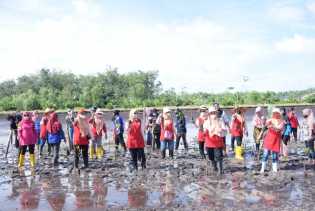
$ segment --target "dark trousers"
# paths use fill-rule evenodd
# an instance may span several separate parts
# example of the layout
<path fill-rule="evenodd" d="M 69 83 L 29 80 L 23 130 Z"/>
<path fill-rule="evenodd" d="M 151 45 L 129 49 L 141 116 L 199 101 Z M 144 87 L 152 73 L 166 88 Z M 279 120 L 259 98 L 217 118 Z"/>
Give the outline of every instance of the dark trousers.
<path fill-rule="evenodd" d="M 142 168 L 146 168 L 146 160 L 144 150 L 143 148 L 132 148 L 134 149 L 129 149 L 131 156 L 131 160 L 132 164 L 135 169 L 138 169 L 138 160 L 142 161 L 141 162 L 141 166 Z"/>
<path fill-rule="evenodd" d="M 177 133 L 176 140 L 176 145 L 175 149 L 178 150 L 179 146 L 179 143 L 182 138 L 184 145 L 184 146 L 187 151 L 188 147 L 186 139 L 186 133 L 179 133 L 178 135 Z"/>
<path fill-rule="evenodd" d="M 53 152 L 54 160 L 54 164 L 58 164 L 59 158 L 60 145 L 60 141 L 59 143 L 51 144 L 50 143 L 51 147 L 51 148 Z"/>
<path fill-rule="evenodd" d="M 153 133 L 153 144 L 152 142 L 153 151 L 155 148 L 156 147 L 159 151 L 160 147 L 160 133 Z"/>
<path fill-rule="evenodd" d="M 118 149 L 119 143 L 123 148 L 125 152 L 126 150 L 126 146 L 124 140 L 123 133 L 119 133 L 121 134 L 115 135 L 115 141 L 116 149 Z"/>
<path fill-rule="evenodd" d="M 292 130 L 293 136 L 295 141 L 297 141 L 297 128 L 292 128 Z"/>
<path fill-rule="evenodd" d="M 25 155 L 25 154 L 28 148 L 29 154 L 34 154 L 35 148 L 35 144 L 32 145 L 24 145 L 19 147 L 19 154 Z"/>
<path fill-rule="evenodd" d="M 242 144 L 242 137 L 240 136 L 232 136 L 231 139 L 231 146 L 233 151 L 234 151 L 234 147 L 235 143 L 234 144 L 235 140 L 237 142 L 237 146 L 241 146 Z"/>
<path fill-rule="evenodd" d="M 88 147 L 90 146 L 86 145 L 75 145 L 75 167 L 78 168 L 79 162 L 79 157 L 82 152 L 82 155 L 84 163 L 84 167 L 88 168 Z"/>
<path fill-rule="evenodd" d="M 308 153 L 308 157 L 311 159 L 314 159 L 315 161 L 315 155 L 314 144 L 314 140 L 308 140 L 306 141 L 305 142 L 306 149 L 307 147 L 309 151 Z"/>
<path fill-rule="evenodd" d="M 204 146 L 205 142 L 198 142 L 199 146 L 199 150 L 200 154 L 202 157 L 202 158 L 206 158 L 204 150 Z"/>
<path fill-rule="evenodd" d="M 224 160 L 223 159 L 223 148 L 206 148 L 207 150 L 208 159 L 212 161 L 216 161 L 216 162 Z"/>

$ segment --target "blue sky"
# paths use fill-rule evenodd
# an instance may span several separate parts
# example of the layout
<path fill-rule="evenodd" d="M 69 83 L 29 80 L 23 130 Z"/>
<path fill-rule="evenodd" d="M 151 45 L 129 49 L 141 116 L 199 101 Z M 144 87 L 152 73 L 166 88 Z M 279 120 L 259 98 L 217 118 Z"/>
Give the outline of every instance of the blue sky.
<path fill-rule="evenodd" d="M 315 12 L 315 0 L 279 0 L 275 1 L 265 0 L 221 1 L 199 0 L 190 1 L 180 0 L 130 0 L 70 0 L 66 1 L 52 0 L 0 0 L 0 65 L 1 73 L 0 80 L 11 79 L 26 73 L 36 72 L 42 67 L 62 70 L 82 74 L 101 72 L 109 65 L 119 68 L 120 72 L 140 70 L 159 70 L 164 89 L 173 87 L 178 91 L 209 91 L 216 92 L 225 91 L 229 86 L 233 86 L 238 90 L 289 90 L 310 88 L 315 86 Z M 247 83 L 242 82 L 243 75 L 250 77 Z"/>

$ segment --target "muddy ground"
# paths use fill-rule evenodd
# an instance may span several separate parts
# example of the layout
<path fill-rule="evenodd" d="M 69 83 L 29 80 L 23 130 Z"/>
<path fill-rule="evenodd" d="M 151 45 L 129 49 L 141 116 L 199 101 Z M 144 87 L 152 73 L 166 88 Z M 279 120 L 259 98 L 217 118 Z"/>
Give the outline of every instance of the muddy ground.
<path fill-rule="evenodd" d="M 130 210 L 263 210 L 314 210 L 315 188 L 315 171 L 303 155 L 302 144 L 291 144 L 291 153 L 288 162 L 280 161 L 280 171 L 276 173 L 269 172 L 271 163 L 265 174 L 259 174 L 260 166 L 259 162 L 252 154 L 251 148 L 246 150 L 245 161 L 235 161 L 231 152 L 224 160 L 224 175 L 218 176 L 213 172 L 208 163 L 200 158 L 197 150 L 191 148 L 187 154 L 182 151 L 178 152 L 175 159 L 161 160 L 159 152 L 147 152 L 147 168 L 136 172 L 130 172 L 129 163 L 130 158 L 128 154 L 124 157 L 121 153 L 115 153 L 113 148 L 107 147 L 104 158 L 100 161 L 91 161 L 89 170 L 73 171 L 73 156 L 67 157 L 65 150 L 61 150 L 60 163 L 58 167 L 53 167 L 51 157 L 44 156 L 38 160 L 36 169 L 31 172 L 27 158 L 24 171 L 18 171 L 16 161 L 16 151 L 12 150 L 6 160 L 4 156 L 4 145 L 0 145 L 0 210 Z"/>

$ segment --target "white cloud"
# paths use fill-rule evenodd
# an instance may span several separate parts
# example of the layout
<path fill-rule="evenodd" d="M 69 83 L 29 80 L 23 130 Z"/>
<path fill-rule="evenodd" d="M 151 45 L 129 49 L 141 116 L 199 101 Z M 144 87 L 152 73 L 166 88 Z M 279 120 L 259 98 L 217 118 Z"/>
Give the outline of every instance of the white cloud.
<path fill-rule="evenodd" d="M 275 5 L 275 6 L 271 8 L 270 7 L 269 14 L 274 20 L 282 22 L 299 21 L 303 20 L 305 17 L 305 11 L 301 8 L 293 6 L 283 5 Z"/>
<path fill-rule="evenodd" d="M 134 23 L 108 18 L 106 8 L 100 6 L 97 1 L 89 0 L 72 0 L 70 12 L 60 15 L 56 18 L 50 16 L 30 22 L 25 22 L 25 27 L 17 26 L 0 27 L 0 70 L 6 73 L 1 75 L 0 80 L 11 78 L 27 73 L 36 71 L 43 67 L 71 70 L 76 73 L 84 74 L 102 71 L 109 65 L 117 67 L 123 72 L 138 70 L 159 70 L 161 79 L 165 88 L 175 87 L 178 91 L 185 86 L 191 91 L 201 90 L 206 91 L 222 91 L 231 86 L 241 89 L 242 75 L 250 75 L 247 89 L 266 89 L 264 82 L 261 82 L 261 66 L 265 65 L 266 61 L 273 63 L 272 59 L 275 54 L 280 54 L 284 51 L 294 52 L 305 51 L 312 42 L 298 36 L 280 41 L 274 45 L 267 43 L 261 39 L 248 36 L 243 32 L 239 32 L 236 27 L 232 29 L 223 24 L 219 24 L 208 19 L 199 18 L 179 23 L 170 22 L 153 25 Z M 272 89 L 281 89 L 287 82 L 273 84 Z M 277 66 L 272 69 L 266 69 L 265 72 L 276 70 Z M 250 29 L 253 35 L 255 29 Z"/>
<path fill-rule="evenodd" d="M 311 12 L 315 14 L 315 1 L 308 3 L 306 6 L 307 9 Z"/>
<path fill-rule="evenodd" d="M 297 34 L 292 37 L 288 38 L 286 38 L 275 43 L 275 49 L 281 52 L 290 53 L 314 53 L 315 51 L 315 38 L 307 38 L 303 36 Z"/>

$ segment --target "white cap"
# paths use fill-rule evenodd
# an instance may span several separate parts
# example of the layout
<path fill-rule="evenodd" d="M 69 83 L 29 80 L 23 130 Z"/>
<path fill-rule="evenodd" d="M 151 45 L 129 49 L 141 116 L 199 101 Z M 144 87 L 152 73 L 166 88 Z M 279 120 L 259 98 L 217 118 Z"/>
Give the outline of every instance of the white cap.
<path fill-rule="evenodd" d="M 311 109 L 305 108 L 307 109 L 303 109 L 302 114 L 307 116 L 311 114 Z"/>
<path fill-rule="evenodd" d="M 104 113 L 100 110 L 102 109 L 98 108 L 95 113 L 98 114 L 99 114 L 103 115 Z"/>
<path fill-rule="evenodd" d="M 262 110 L 262 108 L 260 106 L 256 108 L 255 112 L 258 113 L 256 112 L 261 112 Z"/>
<path fill-rule="evenodd" d="M 281 114 L 281 112 L 279 108 L 273 108 L 272 113 L 277 113 Z"/>
<path fill-rule="evenodd" d="M 136 113 L 137 113 L 137 109 L 131 109 L 129 114 L 129 118 L 132 119 L 134 118 Z"/>
<path fill-rule="evenodd" d="M 209 113 L 214 112 L 216 112 L 217 111 L 214 106 L 210 106 L 208 110 L 209 110 Z"/>
<path fill-rule="evenodd" d="M 202 105 L 198 108 L 201 110 L 207 110 L 208 109 L 206 105 Z"/>
<path fill-rule="evenodd" d="M 164 107 L 163 109 L 163 113 L 166 113 L 171 112 L 171 109 L 167 107 Z"/>

